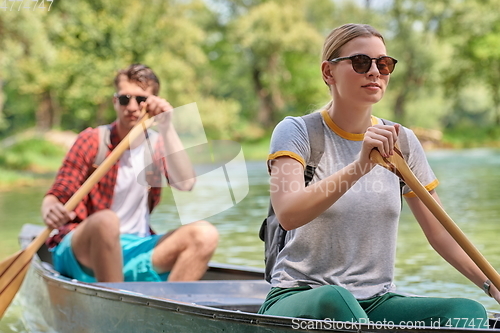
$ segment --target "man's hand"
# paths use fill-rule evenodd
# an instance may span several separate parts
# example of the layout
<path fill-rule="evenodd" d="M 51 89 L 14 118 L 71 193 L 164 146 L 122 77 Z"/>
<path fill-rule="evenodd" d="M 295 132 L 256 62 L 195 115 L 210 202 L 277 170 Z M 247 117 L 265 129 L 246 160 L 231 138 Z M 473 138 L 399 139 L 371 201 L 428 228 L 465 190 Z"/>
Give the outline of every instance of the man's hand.
<path fill-rule="evenodd" d="M 146 108 L 151 117 L 155 116 L 161 113 L 168 112 L 172 112 L 173 108 L 169 102 L 162 98 L 154 95 L 150 95 L 145 102 L 142 102 L 140 106 L 142 110 L 144 106 L 144 104 L 146 104 Z"/>
<path fill-rule="evenodd" d="M 52 195 L 48 195 L 43 199 L 41 211 L 44 223 L 50 228 L 55 229 L 73 220 L 76 216 L 76 212 L 69 212 L 65 209 L 63 205 L 56 197 Z"/>
<path fill-rule="evenodd" d="M 156 117 L 155 120 L 156 123 L 159 127 L 161 132 L 167 131 L 171 124 L 172 113 L 174 109 L 169 102 L 164 99 L 154 95 L 150 95 L 145 102 L 140 104 L 141 110 L 145 105 L 150 117 Z"/>

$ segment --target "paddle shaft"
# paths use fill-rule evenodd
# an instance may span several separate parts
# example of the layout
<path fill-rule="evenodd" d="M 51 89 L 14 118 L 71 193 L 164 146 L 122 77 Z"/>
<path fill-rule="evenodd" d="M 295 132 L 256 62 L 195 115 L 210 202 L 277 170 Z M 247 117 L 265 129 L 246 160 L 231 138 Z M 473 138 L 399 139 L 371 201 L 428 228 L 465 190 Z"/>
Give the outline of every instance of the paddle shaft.
<path fill-rule="evenodd" d="M 413 173 L 402 156 L 395 154 L 392 157 L 392 161 L 399 172 L 403 180 L 412 190 L 433 214 L 448 232 L 468 255 L 487 277 L 493 284 L 496 288 L 500 290 L 500 276 L 497 272 L 479 251 L 469 240 L 462 231 L 445 211 L 442 207 L 429 192 L 420 182 Z M 370 155 L 376 163 L 384 165 L 383 159 L 378 150 L 374 149 Z"/>

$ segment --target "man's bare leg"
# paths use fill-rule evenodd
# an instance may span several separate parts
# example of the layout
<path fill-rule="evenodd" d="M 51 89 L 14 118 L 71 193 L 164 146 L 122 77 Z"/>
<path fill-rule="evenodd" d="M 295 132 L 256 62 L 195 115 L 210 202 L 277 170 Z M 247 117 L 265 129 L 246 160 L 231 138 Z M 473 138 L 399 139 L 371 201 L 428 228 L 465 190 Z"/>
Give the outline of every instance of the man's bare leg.
<path fill-rule="evenodd" d="M 168 281 L 190 281 L 199 280 L 206 271 L 208 263 L 216 249 L 218 241 L 218 233 L 216 228 L 208 222 L 204 221 L 199 221 L 182 226 L 171 233 L 166 234 L 159 242 L 153 252 L 152 259 L 153 265 L 159 273 L 170 271 Z"/>
<path fill-rule="evenodd" d="M 110 210 L 102 210 L 90 216 L 82 222 L 75 230 L 71 240 L 73 253 L 80 264 L 92 270 L 97 281 L 102 282 L 123 282 L 123 274 L 122 269 L 123 265 L 122 252 L 120 242 L 119 220 L 115 213 Z"/>

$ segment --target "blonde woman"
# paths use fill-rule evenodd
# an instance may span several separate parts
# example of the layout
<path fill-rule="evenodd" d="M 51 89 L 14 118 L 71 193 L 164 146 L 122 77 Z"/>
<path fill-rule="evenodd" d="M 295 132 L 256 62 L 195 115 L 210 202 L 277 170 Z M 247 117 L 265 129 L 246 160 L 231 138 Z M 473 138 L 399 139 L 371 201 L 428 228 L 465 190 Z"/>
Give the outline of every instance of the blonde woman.
<path fill-rule="evenodd" d="M 399 181 L 395 175 L 370 161 L 369 152 L 376 147 L 384 157 L 392 154 L 399 132 L 405 131 L 409 149 L 409 165 L 414 173 L 438 201 L 436 190 L 438 182 L 427 161 L 421 145 L 411 131 L 399 125 L 384 125 L 381 120 L 372 115 L 372 105 L 382 99 L 398 60 L 388 56 L 383 36 L 368 24 L 346 24 L 333 30 L 324 43 L 321 67 L 322 78 L 329 88 L 333 100 L 321 112 L 324 132 L 325 150 L 311 183 L 307 188 L 304 184 L 304 169 L 311 152 L 306 125 L 301 117 L 288 117 L 278 124 L 273 133 L 268 161 L 271 178 L 271 199 L 277 217 L 284 229 L 288 230 L 284 247 L 279 254 L 272 272 L 272 288 L 259 312 L 271 315 L 358 322 L 383 322 L 397 324 L 422 321 L 428 326 L 485 328 L 488 320 L 484 307 L 475 301 L 463 298 L 410 297 L 397 294 L 393 283 L 397 230 L 401 207 Z M 498 301 L 500 294 L 494 286 L 489 287 L 485 276 L 409 188 L 404 187 L 403 192 L 408 204 L 433 248 L 447 261 L 480 288 L 486 285 L 486 291 Z"/>

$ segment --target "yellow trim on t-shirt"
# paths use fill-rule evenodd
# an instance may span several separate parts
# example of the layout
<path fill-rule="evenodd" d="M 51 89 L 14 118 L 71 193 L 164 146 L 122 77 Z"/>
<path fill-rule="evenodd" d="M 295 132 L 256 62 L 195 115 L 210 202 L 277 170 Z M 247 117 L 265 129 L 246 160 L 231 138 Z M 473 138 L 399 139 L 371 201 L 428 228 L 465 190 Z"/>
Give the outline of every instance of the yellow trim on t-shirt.
<path fill-rule="evenodd" d="M 371 118 L 372 126 L 375 125 L 379 124 L 383 124 L 380 118 L 377 117 L 372 115 Z"/>
<path fill-rule="evenodd" d="M 429 184 L 425 186 L 426 190 L 430 192 L 431 191 L 436 188 L 439 184 L 439 182 L 436 178 L 434 181 Z M 407 192 L 409 193 L 404 194 L 404 197 L 410 198 L 413 197 L 417 197 L 417 196 L 413 191 Z"/>
<path fill-rule="evenodd" d="M 321 114 L 325 122 L 330 129 L 335 133 L 341 137 L 348 140 L 355 141 L 362 141 L 364 138 L 364 133 L 360 134 L 356 133 L 350 133 L 342 129 L 337 125 L 334 122 L 331 118 L 327 111 L 328 110 L 322 110 Z M 372 115 L 371 117 L 371 121 L 372 125 L 378 124 L 379 123 L 378 118 L 377 118 Z"/>
<path fill-rule="evenodd" d="M 284 156 L 289 157 L 296 160 L 303 165 L 304 169 L 306 166 L 305 160 L 302 157 L 297 154 L 293 152 L 287 151 L 279 151 L 275 153 L 269 155 L 267 160 L 269 161 L 275 159 L 279 157 L 283 157 Z"/>

